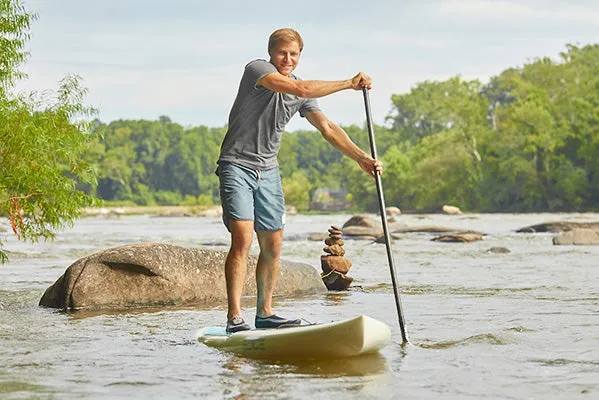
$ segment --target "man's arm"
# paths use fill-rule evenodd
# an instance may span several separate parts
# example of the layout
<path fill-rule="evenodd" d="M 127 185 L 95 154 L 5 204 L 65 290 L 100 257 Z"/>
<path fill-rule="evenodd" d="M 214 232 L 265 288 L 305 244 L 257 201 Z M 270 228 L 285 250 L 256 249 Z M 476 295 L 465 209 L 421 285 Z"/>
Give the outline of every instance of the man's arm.
<path fill-rule="evenodd" d="M 367 153 L 360 149 L 349 137 L 343 129 L 331 121 L 320 111 L 311 111 L 306 114 L 306 119 L 316 128 L 320 131 L 322 135 L 328 142 L 345 155 L 357 162 L 364 171 L 374 176 L 375 169 L 382 174 L 382 162 L 374 159 Z"/>
<path fill-rule="evenodd" d="M 278 72 L 273 72 L 264 76 L 257 82 L 257 86 L 262 86 L 272 91 L 282 93 L 290 94 L 305 98 L 317 98 L 326 96 L 347 89 L 362 90 L 363 87 L 371 88 L 371 78 L 366 74 L 362 72 L 350 79 L 337 81 L 330 81 L 314 80 L 300 81 L 281 74 Z"/>

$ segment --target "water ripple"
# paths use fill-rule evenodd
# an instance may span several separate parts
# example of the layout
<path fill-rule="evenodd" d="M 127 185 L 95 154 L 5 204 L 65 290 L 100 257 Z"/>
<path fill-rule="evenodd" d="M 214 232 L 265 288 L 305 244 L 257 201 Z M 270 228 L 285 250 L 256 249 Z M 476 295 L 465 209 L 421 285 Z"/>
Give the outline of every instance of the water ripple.
<path fill-rule="evenodd" d="M 471 336 L 464 339 L 452 341 L 448 341 L 435 343 L 420 343 L 415 345 L 422 348 L 431 349 L 444 349 L 475 344 L 501 345 L 505 345 L 510 342 L 505 338 L 492 334 L 479 334 L 477 335 Z"/>
<path fill-rule="evenodd" d="M 527 295 L 539 291 L 543 291 L 550 290 L 554 291 L 561 289 L 557 287 L 550 288 L 544 285 L 531 287 L 505 287 L 501 288 L 495 287 L 482 288 L 478 287 L 467 287 L 440 285 L 401 285 L 401 293 L 408 295 L 426 295 L 430 294 L 449 295 L 462 295 L 478 297 L 488 297 L 499 296 L 516 297 L 513 295 L 523 294 Z M 368 286 L 360 287 L 367 292 L 386 292 L 394 290 L 392 284 L 386 283 L 382 283 L 372 286 Z M 542 300 L 547 298 L 541 297 L 536 298 Z M 594 299 L 580 299 L 583 300 L 596 300 Z"/>
<path fill-rule="evenodd" d="M 577 360 L 558 358 L 560 359 L 531 359 L 530 361 L 537 364 L 544 366 L 559 366 L 576 365 L 580 365 L 599 366 L 599 360 Z"/>

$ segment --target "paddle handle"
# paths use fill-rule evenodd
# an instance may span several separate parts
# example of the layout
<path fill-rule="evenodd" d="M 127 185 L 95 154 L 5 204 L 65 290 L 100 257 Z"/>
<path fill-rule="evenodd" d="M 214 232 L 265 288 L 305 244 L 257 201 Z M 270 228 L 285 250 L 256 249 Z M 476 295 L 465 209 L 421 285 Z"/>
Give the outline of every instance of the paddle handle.
<path fill-rule="evenodd" d="M 408 343 L 408 341 L 399 289 L 397 284 L 395 266 L 392 252 L 390 236 L 388 228 L 385 203 L 380 173 L 375 170 L 375 178 L 381 217 L 385 242 L 393 287 L 395 301 L 403 344 Z M 372 158 L 377 159 L 377 155 L 374 132 L 371 111 L 369 93 L 369 89 L 363 86 L 363 92 L 366 114 L 369 137 Z"/>

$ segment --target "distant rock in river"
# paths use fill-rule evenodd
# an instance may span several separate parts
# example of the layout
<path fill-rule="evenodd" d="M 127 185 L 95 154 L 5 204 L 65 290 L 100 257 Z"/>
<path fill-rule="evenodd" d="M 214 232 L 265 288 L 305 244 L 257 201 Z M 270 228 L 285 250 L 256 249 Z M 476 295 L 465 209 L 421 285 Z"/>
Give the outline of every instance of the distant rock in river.
<path fill-rule="evenodd" d="M 564 232 L 569 231 L 575 229 L 589 229 L 599 231 L 599 222 L 578 222 L 561 221 L 557 222 L 548 222 L 530 226 L 524 227 L 517 230 L 516 232 L 521 233 L 534 233 L 557 232 Z"/>
<path fill-rule="evenodd" d="M 574 229 L 564 233 L 553 238 L 553 245 L 599 245 L 599 231 L 594 230 L 590 229 Z"/>

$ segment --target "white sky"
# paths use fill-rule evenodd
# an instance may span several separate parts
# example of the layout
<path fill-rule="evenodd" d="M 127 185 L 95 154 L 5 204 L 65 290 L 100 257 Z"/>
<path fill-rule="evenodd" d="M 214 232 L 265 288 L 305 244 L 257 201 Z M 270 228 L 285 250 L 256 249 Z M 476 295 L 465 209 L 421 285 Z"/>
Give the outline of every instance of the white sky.
<path fill-rule="evenodd" d="M 67 74 L 80 74 L 89 92 L 86 103 L 100 110 L 99 118 L 105 122 L 120 119 L 156 119 L 162 114 L 185 126 L 225 126 L 245 63 L 256 58 L 269 58 L 266 51 L 268 36 L 278 27 L 293 27 L 303 36 L 305 45 L 296 74 L 303 79 L 346 79 L 363 70 L 374 78 L 374 86 L 370 94 L 374 123 L 383 124 L 391 109 L 391 95 L 408 92 L 416 84 L 425 80 L 443 80 L 455 75 L 485 81 L 509 67 L 516 67 L 537 57 L 557 58 L 567 43 L 583 45 L 599 42 L 599 0 L 560 1 L 554 0 L 368 0 L 271 1 L 160 0 L 22 0 L 27 9 L 39 14 L 39 19 L 32 24 L 31 57 L 23 69 L 30 77 L 18 85 L 19 90 L 40 90 L 56 88 L 59 80 Z M 320 100 L 321 108 L 332 121 L 345 125 L 365 123 L 362 92 L 344 91 Z M 313 128 L 297 114 L 288 125 L 288 131 Z"/>

